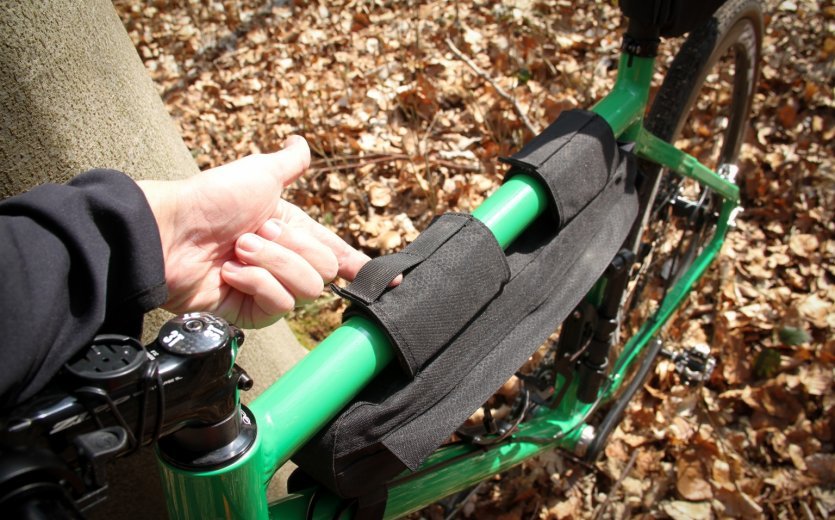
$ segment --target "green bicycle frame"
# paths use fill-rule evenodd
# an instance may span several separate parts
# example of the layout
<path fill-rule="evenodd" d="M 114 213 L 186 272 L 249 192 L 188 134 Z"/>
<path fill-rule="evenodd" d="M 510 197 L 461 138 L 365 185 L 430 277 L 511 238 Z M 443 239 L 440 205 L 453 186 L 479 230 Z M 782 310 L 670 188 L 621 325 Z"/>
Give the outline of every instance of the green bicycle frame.
<path fill-rule="evenodd" d="M 312 491 L 288 496 L 269 506 L 265 489 L 274 472 L 335 415 L 394 358 L 385 334 L 368 320 L 354 316 L 253 402 L 251 411 L 258 429 L 255 446 L 241 459 L 221 470 L 198 473 L 180 470 L 159 462 L 170 515 L 175 519 L 198 518 L 305 518 Z M 675 310 L 718 253 L 739 198 L 738 187 L 688 155 L 647 132 L 642 126 L 655 60 L 624 54 L 621 58 L 617 80 L 612 92 L 591 108 L 609 123 L 617 137 L 636 142 L 636 154 L 708 186 L 724 199 L 718 226 L 710 242 L 664 299 L 655 315 L 628 341 L 600 396 L 605 400 L 614 393 L 649 342 Z M 421 508 L 445 496 L 455 493 L 544 451 L 558 447 L 572 450 L 579 440 L 594 405 L 579 402 L 574 377 L 557 408 L 546 410 L 520 426 L 517 432 L 507 440 L 485 451 L 464 445 L 445 447 L 431 456 L 417 473 L 402 476 L 390 485 L 385 518 L 395 518 Z M 507 182 L 472 213 L 492 231 L 503 248 L 508 246 L 548 206 L 545 191 L 535 179 L 519 174 Z M 318 489 L 313 518 L 334 518 L 344 507 L 338 498 Z"/>

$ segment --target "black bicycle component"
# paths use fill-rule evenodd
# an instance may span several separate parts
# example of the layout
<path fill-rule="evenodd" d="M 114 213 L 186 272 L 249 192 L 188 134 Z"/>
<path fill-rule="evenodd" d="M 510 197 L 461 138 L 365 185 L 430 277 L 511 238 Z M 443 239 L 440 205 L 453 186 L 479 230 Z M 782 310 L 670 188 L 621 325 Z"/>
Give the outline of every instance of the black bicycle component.
<path fill-rule="evenodd" d="M 622 249 L 614 258 L 606 272 L 606 293 L 603 305 L 600 310 L 601 314 L 608 320 L 616 320 L 623 295 L 629 282 L 629 276 L 636 257 L 634 253 L 628 249 Z"/>
<path fill-rule="evenodd" d="M 562 400 L 577 373 L 575 369 L 579 358 L 584 354 L 590 343 L 596 327 L 598 314 L 596 308 L 584 298 L 563 322 L 554 354 L 553 368 L 550 372 L 552 376 L 551 387 L 561 389 L 552 395 L 549 406 L 553 409 L 557 407 Z M 559 384 L 559 376 L 562 376 L 562 385 Z"/>
<path fill-rule="evenodd" d="M 234 331 L 225 320 L 207 313 L 191 313 L 170 320 L 162 326 L 158 335 L 157 344 L 162 348 L 173 354 L 184 356 L 207 356 L 227 346 L 232 338 Z"/>
<path fill-rule="evenodd" d="M 674 352 L 666 349 L 662 349 L 660 354 L 674 362 L 676 370 L 684 384 L 688 386 L 695 386 L 704 382 L 709 379 L 715 367 L 716 363 L 715 358 L 711 356 L 709 347 L 705 344 L 697 344 L 680 352 Z"/>
<path fill-rule="evenodd" d="M 70 465 L 81 486 L 72 488 L 72 498 L 84 507 L 103 499 L 106 489 L 105 464 L 109 460 L 166 437 L 171 437 L 169 445 L 176 445 L 186 464 L 216 467 L 224 461 L 236 459 L 250 447 L 255 437 L 255 426 L 249 414 L 241 411 L 236 391 L 249 389 L 253 382 L 233 361 L 244 336 L 239 329 L 208 313 L 191 313 L 172 319 L 162 327 L 158 339 L 146 347 L 130 337 L 115 335 L 98 336 L 90 347 L 70 360 L 48 388 L 10 412 L 0 425 L 0 446 L 4 449 L 47 449 L 57 454 Z M 0 474 L 0 486 L 5 485 Z"/>
<path fill-rule="evenodd" d="M 147 362 L 148 356 L 141 344 L 136 339 L 126 336 L 109 334 L 96 336 L 90 347 L 65 365 L 64 370 L 67 378 L 75 379 L 81 385 L 92 385 L 103 389 L 109 392 L 136 381 L 143 365 Z"/>
<path fill-rule="evenodd" d="M 637 392 L 641 388 L 654 365 L 657 356 L 662 347 L 662 342 L 658 339 L 654 339 L 649 343 L 646 355 L 642 358 L 641 363 L 634 376 L 608 411 L 595 432 L 595 437 L 589 444 L 584 457 L 587 462 L 595 462 L 602 453 L 611 434 L 620 422 L 628 404 Z"/>
<path fill-rule="evenodd" d="M 629 33 L 625 34 L 621 46 L 622 51 L 630 55 L 630 60 L 632 56 L 643 57 L 656 57 L 660 42 L 660 38 L 651 36 L 654 31 L 647 31 L 642 28 L 630 25 L 630 29 L 633 34 L 644 36 L 633 36 Z"/>
<path fill-rule="evenodd" d="M 633 34 L 642 34 L 653 33 L 657 36 L 671 37 L 680 36 L 704 24 L 725 0 L 702 0 L 697 2 L 690 0 L 621 0 L 619 4 L 624 15 L 629 17 L 629 27 L 626 33 Z"/>
<path fill-rule="evenodd" d="M 224 421 L 214 425 L 186 427 L 160 440 L 158 445 L 161 458 L 171 465 L 183 469 L 193 471 L 208 471 L 220 468 L 237 460 L 251 448 L 256 438 L 256 427 L 254 415 L 242 404 L 241 408 Z"/>
<path fill-rule="evenodd" d="M 86 479 L 93 487 L 103 487 L 106 483 L 105 465 L 110 460 L 114 458 L 126 449 L 128 442 L 127 432 L 121 426 L 115 426 L 79 435 L 73 441 L 81 460 L 89 466 L 85 472 Z"/>
<path fill-rule="evenodd" d="M 516 372 L 516 377 L 520 379 L 528 391 L 530 402 L 529 411 L 539 406 L 550 406 L 555 391 L 554 384 L 555 373 L 553 360 L 549 361 L 543 360 L 535 370 L 533 374 L 524 374 L 520 372 Z"/>
<path fill-rule="evenodd" d="M 607 376 L 608 360 L 608 348 L 599 348 L 595 349 L 598 353 L 594 358 L 601 357 L 603 362 L 594 362 L 590 356 L 579 363 L 577 368 L 578 372 L 578 377 L 581 382 L 578 386 L 577 395 L 578 402 L 587 403 L 592 403 L 596 401 L 598 397 L 600 389 L 605 381 Z M 602 342 L 594 342 L 593 345 L 603 346 Z"/>
<path fill-rule="evenodd" d="M 610 350 L 617 340 L 618 320 L 618 311 L 623 293 L 627 284 L 629 272 L 634 260 L 634 255 L 631 251 L 624 249 L 615 256 L 604 274 L 605 283 L 603 302 L 597 309 L 585 303 L 582 313 L 586 320 L 581 326 L 588 338 L 579 361 L 576 366 L 577 376 L 580 380 L 577 397 L 580 402 L 593 404 L 598 398 L 599 392 L 607 378 Z M 566 331 L 569 337 L 568 341 L 576 343 L 577 335 L 570 326 Z"/>
<path fill-rule="evenodd" d="M 67 364 L 51 388 L 11 412 L 2 429 L 0 439 L 6 443 L 43 433 L 50 442 L 60 438 L 67 439 L 108 426 L 123 426 L 139 445 L 154 441 L 156 429 L 161 436 L 191 425 L 209 425 L 223 422 L 237 409 L 236 391 L 239 385 L 246 387 L 249 379 L 240 368 L 233 366 L 233 350 L 244 340 L 240 331 L 220 319 L 205 313 L 193 313 L 175 319 L 164 326 L 158 340 L 144 348 L 130 338 L 110 335 L 96 338 L 89 350 L 81 353 Z M 159 406 L 148 406 L 142 415 L 144 398 L 159 397 L 162 389 L 166 397 L 163 415 Z M 203 328 L 188 330 L 186 323 L 200 321 Z"/>
<path fill-rule="evenodd" d="M 583 299 L 563 323 L 558 340 L 556 353 L 558 367 L 563 360 L 572 363 L 583 353 L 594 333 L 597 323 L 598 313 L 594 306 L 587 301 Z"/>
<path fill-rule="evenodd" d="M 84 518 L 67 491 L 80 495 L 85 487 L 77 474 L 70 469 L 64 461 L 53 452 L 43 449 L 31 449 L 10 448 L 0 450 L 0 509 L 6 518 L 33 520 L 43 520 L 59 518 L 74 519 Z"/>
<path fill-rule="evenodd" d="M 466 442 L 481 447 L 489 447 L 502 442 L 513 434 L 524 419 L 533 404 L 530 391 L 526 386 L 526 380 L 520 378 L 520 392 L 513 404 L 507 419 L 499 420 L 494 419 L 489 405 L 483 405 L 484 418 L 480 426 L 467 427 L 463 426 L 458 428 L 455 433 Z"/>

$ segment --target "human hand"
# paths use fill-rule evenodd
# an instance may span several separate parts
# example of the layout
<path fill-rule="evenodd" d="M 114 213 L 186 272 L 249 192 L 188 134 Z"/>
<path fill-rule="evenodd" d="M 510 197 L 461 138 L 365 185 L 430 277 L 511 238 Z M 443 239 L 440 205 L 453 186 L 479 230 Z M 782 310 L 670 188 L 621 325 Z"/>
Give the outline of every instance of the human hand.
<path fill-rule="evenodd" d="M 319 296 L 325 284 L 338 275 L 350 280 L 369 259 L 296 207 L 280 198 L 282 190 L 308 168 L 310 161 L 309 149 L 305 139 L 293 135 L 285 143 L 285 148 L 277 153 L 252 155 L 181 181 L 142 181 L 138 183 L 145 193 L 159 226 L 165 264 L 165 275 L 169 296 L 164 308 L 175 313 L 198 310 L 213 312 L 244 328 L 259 328 L 273 323 L 299 303 L 309 302 Z"/>

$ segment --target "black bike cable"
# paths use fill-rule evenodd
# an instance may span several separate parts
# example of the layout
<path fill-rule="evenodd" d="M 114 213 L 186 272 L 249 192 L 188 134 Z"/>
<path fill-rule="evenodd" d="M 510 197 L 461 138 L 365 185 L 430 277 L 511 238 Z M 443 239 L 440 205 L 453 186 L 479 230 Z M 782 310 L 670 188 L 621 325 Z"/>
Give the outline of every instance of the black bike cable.
<path fill-rule="evenodd" d="M 319 495 L 319 489 L 317 486 L 314 490 L 308 502 L 305 517 L 306 520 L 313 520 L 314 516 L 315 507 L 318 501 Z"/>
<path fill-rule="evenodd" d="M 104 389 L 93 387 L 81 387 L 74 392 L 77 394 L 85 394 L 93 397 L 97 397 L 103 399 L 116 420 L 125 431 L 132 449 L 137 444 L 137 440 L 117 406 L 108 393 Z M 96 417 L 97 423 L 101 426 L 97 416 Z M 95 410 L 93 410 L 94 414 L 95 417 Z"/>
<path fill-rule="evenodd" d="M 154 445 L 158 442 L 164 422 L 165 412 L 165 392 L 162 377 L 159 368 L 159 364 L 157 360 L 153 360 L 153 376 L 156 382 L 157 388 L 157 419 L 154 427 L 153 440 Z"/>
<path fill-rule="evenodd" d="M 511 437 L 521 423 L 529 406 L 531 401 L 530 397 L 530 393 L 527 389 L 523 387 L 523 399 L 521 407 L 513 421 L 508 424 L 498 436 L 494 437 L 473 436 L 468 442 L 473 445 L 484 448 L 484 447 L 493 446 L 502 442 Z M 487 432 L 491 434 L 496 432 Z"/>
<path fill-rule="evenodd" d="M 612 432 L 619 423 L 622 416 L 632 398 L 643 385 L 663 344 L 661 340 L 656 338 L 651 341 L 649 349 L 636 373 L 625 389 L 623 393 L 607 413 L 597 430 L 594 438 L 589 445 L 584 458 L 588 461 L 594 461 L 599 455 Z"/>

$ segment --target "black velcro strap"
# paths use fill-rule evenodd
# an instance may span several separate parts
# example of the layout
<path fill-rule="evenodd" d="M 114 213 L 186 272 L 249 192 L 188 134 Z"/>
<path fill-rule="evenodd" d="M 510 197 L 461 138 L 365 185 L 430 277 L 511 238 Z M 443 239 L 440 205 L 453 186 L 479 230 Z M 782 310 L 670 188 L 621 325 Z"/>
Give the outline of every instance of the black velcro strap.
<path fill-rule="evenodd" d="M 345 289 L 340 291 L 352 295 L 355 299 L 367 304 L 377 300 L 396 276 L 425 260 L 466 224 L 467 220 L 463 215 L 455 215 L 459 218 L 450 218 L 438 219 L 413 242 L 402 251 L 394 254 L 376 258 L 362 267 L 353 282 Z"/>
<path fill-rule="evenodd" d="M 553 203 L 552 208 L 561 230 L 606 187 L 618 163 L 617 143 L 609 125 L 602 117 L 592 112 L 580 110 L 570 110 L 562 113 L 551 125 L 525 145 L 520 151 L 511 157 L 499 159 L 513 166 L 505 177 L 505 181 L 515 175 L 521 173 L 527 174 L 541 181 L 549 190 Z"/>
<path fill-rule="evenodd" d="M 402 252 L 372 260 L 361 269 L 354 282 L 344 289 L 333 287 L 335 293 L 353 302 L 343 315 L 344 320 L 358 313 L 377 321 L 390 338 L 398 359 L 404 371 L 413 376 L 488 303 L 497 295 L 509 278 L 509 271 L 503 250 L 489 229 L 471 215 L 450 213 L 441 216 Z M 402 283 L 396 287 L 388 287 L 391 281 L 401 272 L 404 276 Z"/>

